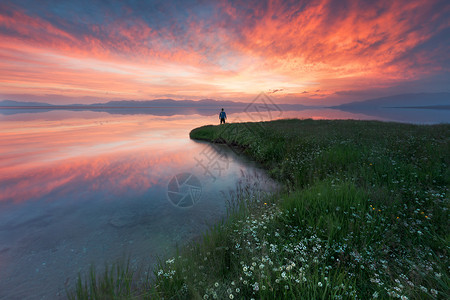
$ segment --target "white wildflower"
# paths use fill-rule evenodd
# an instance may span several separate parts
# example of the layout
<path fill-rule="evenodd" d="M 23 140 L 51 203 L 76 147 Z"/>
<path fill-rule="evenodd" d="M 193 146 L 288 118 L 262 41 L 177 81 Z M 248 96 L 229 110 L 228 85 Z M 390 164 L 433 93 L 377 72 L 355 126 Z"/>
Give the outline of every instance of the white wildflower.
<path fill-rule="evenodd" d="M 258 282 L 256 282 L 252 285 L 254 290 L 255 291 L 259 291 L 259 286 Z"/>

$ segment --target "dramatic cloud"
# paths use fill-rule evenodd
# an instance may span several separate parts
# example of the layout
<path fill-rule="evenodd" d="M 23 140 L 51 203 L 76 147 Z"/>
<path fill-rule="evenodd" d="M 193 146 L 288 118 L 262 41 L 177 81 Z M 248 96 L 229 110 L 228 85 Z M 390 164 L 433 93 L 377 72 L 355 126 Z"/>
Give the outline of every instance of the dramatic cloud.
<path fill-rule="evenodd" d="M 305 96 L 320 99 L 337 97 L 340 91 L 354 91 L 387 89 L 413 82 L 426 91 L 427 87 L 422 81 L 434 76 L 450 79 L 450 5 L 447 0 L 351 1 L 318 0 L 318 1 L 123 1 L 110 4 L 99 1 L 4 1 L 0 5 L 0 97 L 27 99 L 24 95 L 35 96 L 56 95 L 81 99 L 150 99 L 170 94 L 179 99 L 224 98 L 239 100 L 250 99 L 260 91 L 272 92 L 275 97 L 295 100 Z M 446 85 L 433 86 L 434 90 L 445 91 Z"/>

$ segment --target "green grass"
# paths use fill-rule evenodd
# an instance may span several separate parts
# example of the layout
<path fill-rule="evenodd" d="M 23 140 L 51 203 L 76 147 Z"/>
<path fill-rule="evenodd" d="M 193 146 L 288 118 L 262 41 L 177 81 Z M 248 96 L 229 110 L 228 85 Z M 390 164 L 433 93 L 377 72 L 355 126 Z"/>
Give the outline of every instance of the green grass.
<path fill-rule="evenodd" d="M 448 190 L 450 179 L 450 125 L 425 126 L 371 121 L 301 120 L 281 120 L 262 123 L 242 123 L 200 127 L 190 133 L 191 138 L 223 143 L 261 163 L 271 176 L 284 185 L 283 191 L 273 195 L 261 194 L 258 186 L 239 186 L 236 194 L 229 201 L 229 214 L 227 219 L 213 227 L 200 243 L 192 244 L 180 250 L 176 256 L 160 263 L 151 283 L 122 291 L 112 281 L 109 289 L 116 298 L 215 299 L 351 299 L 362 298 L 449 299 L 449 207 Z M 94 296 L 96 289 L 80 282 L 76 299 L 102 299 Z M 111 276 L 100 276 L 103 281 Z"/>

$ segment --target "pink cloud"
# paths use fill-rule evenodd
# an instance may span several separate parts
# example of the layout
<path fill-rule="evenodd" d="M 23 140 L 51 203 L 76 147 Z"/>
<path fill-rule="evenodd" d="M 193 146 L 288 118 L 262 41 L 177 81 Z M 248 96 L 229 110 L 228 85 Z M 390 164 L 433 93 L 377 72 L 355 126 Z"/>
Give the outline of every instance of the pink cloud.
<path fill-rule="evenodd" d="M 442 16 L 449 13 L 450 7 L 439 10 L 433 6 L 439 1 L 413 1 L 339 2 L 322 0 L 291 5 L 283 1 L 271 1 L 265 6 L 257 2 L 248 5 L 253 11 L 249 15 L 244 3 L 219 2 L 210 17 L 202 18 L 192 13 L 184 22 L 156 29 L 140 18 L 118 18 L 111 22 L 86 25 L 83 31 L 71 31 L 42 18 L 15 8 L 3 8 L 8 12 L 0 15 L 0 56 L 0 86 L 3 94 L 58 94 L 76 97 L 84 96 L 119 99 L 148 99 L 160 94 L 174 94 L 183 97 L 233 97 L 239 101 L 264 90 L 283 89 L 282 94 L 297 95 L 308 89 L 321 90 L 320 97 L 332 94 L 336 91 L 359 88 L 391 86 L 406 80 L 414 80 L 443 71 L 436 58 L 449 49 L 415 49 L 432 38 L 435 34 L 450 27 L 449 20 L 442 22 Z"/>

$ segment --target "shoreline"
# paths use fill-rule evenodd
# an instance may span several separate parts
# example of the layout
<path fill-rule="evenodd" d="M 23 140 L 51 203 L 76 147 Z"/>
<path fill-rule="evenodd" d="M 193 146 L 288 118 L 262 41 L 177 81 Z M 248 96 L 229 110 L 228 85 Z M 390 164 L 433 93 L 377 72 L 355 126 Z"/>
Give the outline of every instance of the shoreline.
<path fill-rule="evenodd" d="M 200 127 L 191 131 L 190 138 L 239 146 L 236 150 L 262 165 L 269 175 L 286 187 L 280 195 L 263 195 L 259 198 L 257 189 L 244 188 L 227 220 L 213 226 L 201 241 L 182 249 L 175 257 L 162 262 L 155 271 L 155 281 L 147 288 L 139 287 L 129 292 L 139 297 L 150 295 L 160 298 L 278 298 L 289 299 L 293 297 L 310 299 L 325 298 L 384 298 L 388 297 L 427 298 L 446 297 L 448 292 L 445 287 L 449 280 L 446 264 L 446 233 L 448 226 L 448 172 L 446 167 L 450 162 L 447 152 L 450 142 L 450 125 L 415 125 L 374 121 L 332 120 L 280 120 L 263 123 L 242 123 Z"/>

